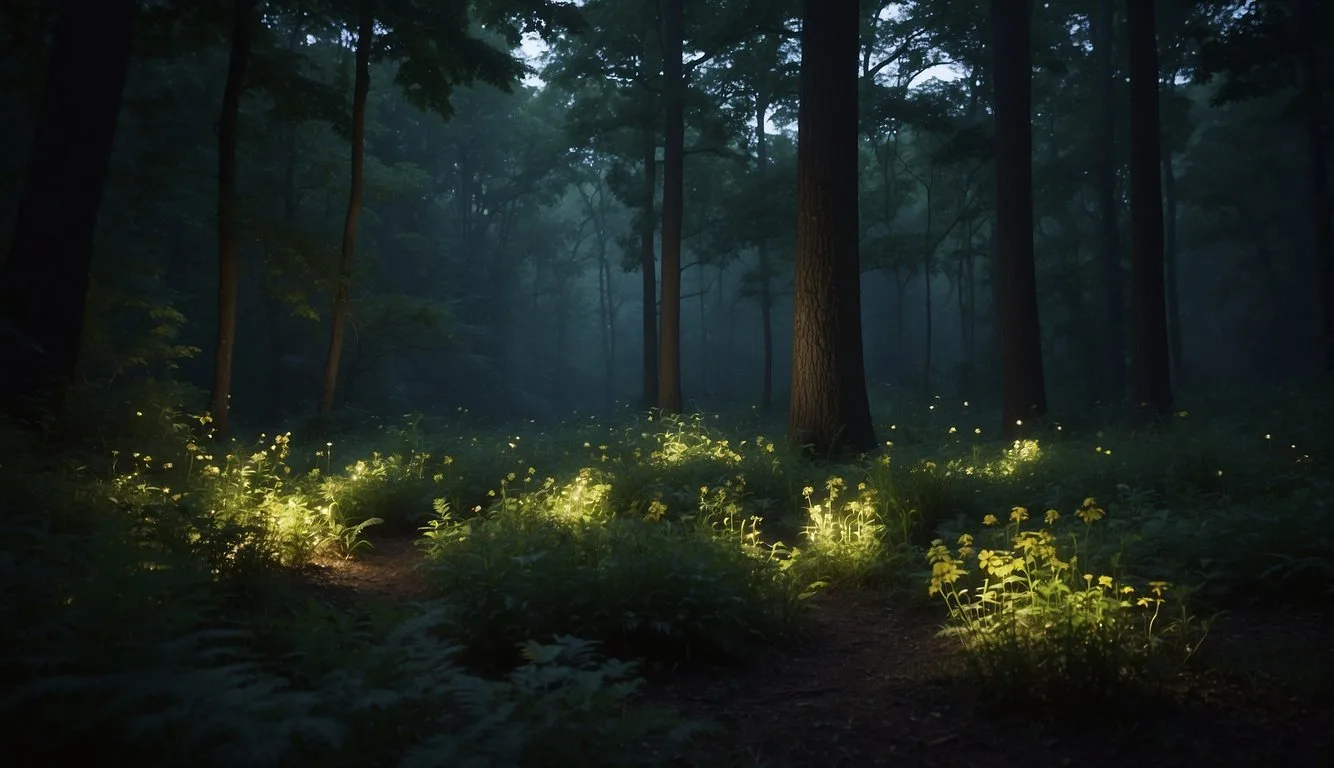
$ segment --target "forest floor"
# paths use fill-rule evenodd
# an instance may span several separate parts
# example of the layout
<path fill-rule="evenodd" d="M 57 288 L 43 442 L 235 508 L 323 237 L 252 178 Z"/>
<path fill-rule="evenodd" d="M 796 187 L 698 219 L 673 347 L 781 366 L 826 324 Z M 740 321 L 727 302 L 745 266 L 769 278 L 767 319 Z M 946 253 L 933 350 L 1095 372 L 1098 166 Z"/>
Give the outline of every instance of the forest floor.
<path fill-rule="evenodd" d="M 670 707 L 686 717 L 710 720 L 726 729 L 707 750 L 709 766 L 1113 766 L 1326 765 L 1334 751 L 1334 619 L 1329 613 L 1257 610 L 1227 614 L 1216 620 L 1195 670 L 1182 677 L 1166 701 L 1113 717 L 1076 711 L 1058 719 L 1033 717 L 1015 707 L 990 707 L 960 679 L 961 660 L 951 641 L 935 637 L 943 617 L 938 610 L 900 606 L 877 593 L 824 593 L 814 598 L 808 633 L 795 645 L 761 651 L 746 666 L 652 674 L 644 695 L 649 704 Z M 421 557 L 410 538 L 385 538 L 355 560 L 324 559 L 309 568 L 310 585 L 333 599 L 410 601 L 428 596 L 417 565 Z"/>

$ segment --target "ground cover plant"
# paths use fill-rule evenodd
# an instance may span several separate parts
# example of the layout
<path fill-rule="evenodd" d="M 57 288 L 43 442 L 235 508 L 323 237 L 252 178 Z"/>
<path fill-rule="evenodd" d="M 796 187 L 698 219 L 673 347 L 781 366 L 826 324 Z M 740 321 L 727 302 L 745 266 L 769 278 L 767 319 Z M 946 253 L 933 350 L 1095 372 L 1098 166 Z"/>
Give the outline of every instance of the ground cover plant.
<path fill-rule="evenodd" d="M 26 724 L 14 749 L 23 764 L 53 758 L 85 737 L 128 759 L 159 765 L 203 754 L 214 764 L 289 764 L 314 759 L 339 764 L 572 764 L 598 753 L 611 765 L 706 761 L 720 715 L 652 693 L 702 668 L 743 681 L 761 659 L 800 658 L 847 595 L 882 596 L 859 611 L 913 615 L 946 679 L 970 680 L 980 705 L 1000 718 L 1014 708 L 1058 719 L 1075 710 L 1121 718 L 1191 695 L 1190 681 L 1216 673 L 1260 689 L 1278 679 L 1329 678 L 1328 662 L 1312 656 L 1301 673 L 1268 675 L 1210 647 L 1228 648 L 1228 614 L 1267 609 L 1303 615 L 1333 594 L 1325 479 L 1315 469 L 1331 451 L 1330 438 L 1292 412 L 1318 407 L 1295 395 L 1247 424 L 1187 411 L 1147 432 L 1070 430 L 1046 424 L 1037 437 L 1005 444 L 977 434 L 972 406 L 921 408 L 887 431 L 901 438 L 868 455 L 815 462 L 764 434 L 765 425 L 722 417 L 648 414 L 613 423 L 435 430 L 421 420 L 303 443 L 294 432 L 220 444 L 205 437 L 206 419 L 185 419 L 144 443 L 61 464 L 51 456 L 8 459 L 3 559 L 6 582 L 6 718 Z M 349 596 L 336 589 L 339 563 L 377 564 L 376 542 L 394 541 L 420 522 L 404 555 L 422 587 L 417 600 Z"/>

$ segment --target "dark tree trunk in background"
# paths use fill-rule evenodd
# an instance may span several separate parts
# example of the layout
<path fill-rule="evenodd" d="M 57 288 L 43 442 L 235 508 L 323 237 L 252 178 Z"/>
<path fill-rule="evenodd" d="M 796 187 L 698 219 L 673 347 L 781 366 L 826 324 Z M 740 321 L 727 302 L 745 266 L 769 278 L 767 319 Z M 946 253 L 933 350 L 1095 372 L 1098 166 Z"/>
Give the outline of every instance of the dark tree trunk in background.
<path fill-rule="evenodd" d="M 1105 340 L 1105 395 L 1111 402 L 1119 402 L 1125 397 L 1126 342 L 1123 277 L 1121 262 L 1118 197 L 1116 193 L 1117 167 L 1115 148 L 1115 124 L 1119 109 L 1114 97 L 1116 75 L 1113 61 L 1114 21 L 1113 0 L 1098 0 L 1098 6 L 1092 19 L 1095 54 L 1097 60 L 1099 109 L 1096 170 L 1097 195 L 1100 218 L 1100 240 L 1104 290 L 1105 314 L 1107 324 Z"/>
<path fill-rule="evenodd" d="M 762 237 L 757 247 L 760 284 L 760 302 L 762 333 L 762 389 L 760 403 L 762 410 L 769 411 L 773 407 L 773 356 L 772 299 L 769 250 L 767 238 Z M 767 190 L 764 181 L 767 177 L 768 169 L 767 136 L 766 129 L 768 103 L 762 98 L 757 96 L 756 126 L 757 160 L 761 183 L 760 190 Z"/>
<path fill-rule="evenodd" d="M 339 266 L 339 272 L 332 313 L 330 344 L 324 368 L 322 393 L 319 409 L 320 415 L 326 415 L 332 410 L 336 389 L 344 334 L 350 299 L 350 289 L 359 215 L 362 207 L 366 104 L 370 84 L 369 63 L 374 31 L 374 14 L 371 0 L 362 0 L 359 4 L 358 35 L 356 44 L 351 143 L 351 179 L 348 205 L 345 220 Z"/>
<path fill-rule="evenodd" d="M 1022 431 L 1022 424 L 1047 412 L 1036 288 L 1033 232 L 1030 15 L 1031 0 L 992 0 L 995 106 L 996 175 L 997 189 L 995 224 L 1002 403 L 1002 435 L 1012 440 Z"/>
<path fill-rule="evenodd" d="M 641 245 L 640 264 L 641 269 L 643 313 L 642 324 L 643 369 L 643 401 L 646 407 L 653 407 L 657 404 L 658 371 L 657 292 L 655 274 L 654 222 L 656 186 L 656 131 L 650 126 L 645 132 L 644 172 L 645 176 L 643 207 L 644 211 L 640 236 Z"/>
<path fill-rule="evenodd" d="M 1163 218 L 1160 177 L 1161 163 L 1159 107 L 1159 84 L 1153 0 L 1127 0 L 1127 22 L 1129 33 L 1131 150 L 1130 176 L 1133 247 L 1132 268 L 1133 341 L 1131 347 L 1132 398 L 1142 418 L 1168 412 L 1172 406 L 1164 273 Z"/>
<path fill-rule="evenodd" d="M 933 323 L 932 277 L 933 257 L 932 228 L 933 203 L 932 192 L 933 183 L 925 186 L 925 216 L 926 220 L 923 249 L 924 307 L 924 347 L 922 385 L 923 396 L 929 398 L 932 393 Z"/>
<path fill-rule="evenodd" d="M 1334 374 L 1334 197 L 1331 192 L 1328 170 L 1329 158 L 1329 137 L 1323 122 L 1328 98 L 1323 79 L 1334 75 L 1331 71 L 1322 72 L 1318 62 L 1321 46 L 1322 31 L 1316 18 L 1316 0 L 1298 0 L 1298 19 L 1301 38 L 1301 63 L 1304 97 L 1304 116 L 1311 173 L 1309 181 L 1314 254 L 1322 316 L 1323 356 L 1321 363 L 1325 374 Z"/>
<path fill-rule="evenodd" d="M 1184 361 L 1178 279 L 1178 246 L 1177 229 L 1178 207 L 1177 182 L 1171 149 L 1167 142 L 1163 142 L 1162 157 L 1162 176 L 1164 203 L 1164 256 L 1167 322 L 1172 379 L 1179 388 L 1184 380 Z M 1176 72 L 1170 72 L 1164 79 L 1165 92 L 1170 96 L 1174 91 Z"/>
<path fill-rule="evenodd" d="M 237 0 L 233 5 L 235 17 L 226 81 L 219 124 L 218 190 L 217 229 L 219 252 L 218 312 L 213 377 L 209 410 L 214 434 L 221 436 L 227 434 L 236 326 L 239 250 L 238 237 L 237 149 L 239 126 L 239 111 L 251 50 L 253 14 L 257 0 Z"/>
<path fill-rule="evenodd" d="M 97 221 L 114 141 L 138 8 L 136 0 L 102 0 L 90 3 L 68 3 L 59 17 L 50 54 L 48 75 L 37 119 L 8 254 L 0 270 L 0 407 L 19 421 L 36 421 L 47 415 L 58 416 L 78 362 Z"/>
<path fill-rule="evenodd" d="M 841 448 L 869 450 L 875 446 L 862 354 L 858 236 L 858 63 L 860 19 L 857 0 L 805 0 L 802 37 L 798 161 L 798 212 L 795 275 L 792 378 L 788 437 L 797 445 L 810 445 L 817 453 L 830 454 Z"/>
<path fill-rule="evenodd" d="M 665 131 L 663 179 L 661 285 L 658 381 L 658 407 L 668 411 L 680 411 L 682 407 L 680 330 L 681 326 L 681 258 L 683 214 L 684 129 L 683 0 L 664 0 L 662 23 Z"/>

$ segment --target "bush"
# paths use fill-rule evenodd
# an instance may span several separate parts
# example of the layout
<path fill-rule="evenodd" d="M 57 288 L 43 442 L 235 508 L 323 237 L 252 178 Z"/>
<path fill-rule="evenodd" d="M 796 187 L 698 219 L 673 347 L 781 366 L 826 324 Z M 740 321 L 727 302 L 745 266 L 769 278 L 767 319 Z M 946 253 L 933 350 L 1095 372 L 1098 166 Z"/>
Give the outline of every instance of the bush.
<path fill-rule="evenodd" d="M 474 658 L 501 665 L 511 663 L 515 644 L 569 634 L 600 641 L 613 656 L 665 660 L 737 658 L 755 644 L 776 640 L 792 626 L 798 597 L 780 559 L 756 544 L 753 524 L 731 518 L 703 516 L 678 522 L 623 518 L 596 513 L 605 490 L 577 481 L 560 493 L 538 494 L 499 505 L 486 515 L 463 523 L 453 520 L 446 511 L 426 532 L 427 578 L 449 608 L 453 630 Z"/>

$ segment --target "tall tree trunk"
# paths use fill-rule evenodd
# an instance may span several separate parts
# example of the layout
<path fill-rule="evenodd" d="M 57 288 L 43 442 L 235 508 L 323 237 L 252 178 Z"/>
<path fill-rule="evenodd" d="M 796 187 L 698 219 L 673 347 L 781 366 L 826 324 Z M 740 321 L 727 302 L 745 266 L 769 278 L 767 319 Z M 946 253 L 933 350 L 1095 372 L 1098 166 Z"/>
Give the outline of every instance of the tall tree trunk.
<path fill-rule="evenodd" d="M 1119 206 L 1116 192 L 1117 170 L 1115 147 L 1115 124 L 1119 110 L 1114 98 L 1116 75 L 1113 61 L 1114 39 L 1114 13 L 1113 0 L 1098 0 L 1098 6 L 1092 19 L 1097 72 L 1100 116 L 1097 122 L 1096 193 L 1100 217 L 1100 242 L 1106 322 L 1105 397 L 1114 402 L 1120 402 L 1125 394 L 1125 340 L 1124 295 L 1119 223 Z"/>
<path fill-rule="evenodd" d="M 319 409 L 320 415 L 327 415 L 332 410 L 336 390 L 344 333 L 350 300 L 350 292 L 358 219 L 362 208 L 366 105 L 370 82 L 369 64 L 374 32 L 374 16 L 372 0 L 362 0 L 359 4 L 358 33 L 355 56 L 355 72 L 352 115 L 351 154 L 351 179 L 348 205 L 345 218 L 337 284 L 333 307 L 329 349 L 324 368 L 322 394 Z"/>
<path fill-rule="evenodd" d="M 603 363 L 602 387 L 603 391 L 603 406 L 610 408 L 613 398 L 614 354 L 613 341 L 614 335 L 613 324 L 613 292 L 606 240 L 607 235 L 600 214 L 594 213 L 595 235 L 597 239 L 597 262 L 599 286 L 599 324 Z M 599 189 L 598 205 L 602 204 L 601 193 Z"/>
<path fill-rule="evenodd" d="M 114 142 L 138 8 L 136 0 L 103 0 L 93 3 L 65 4 L 56 25 L 46 84 L 38 115 L 8 254 L 0 268 L 0 407 L 19 421 L 36 421 L 47 415 L 59 415 L 78 363 L 97 220 Z"/>
<path fill-rule="evenodd" d="M 924 302 L 924 352 L 922 385 L 924 397 L 930 397 L 932 386 L 933 328 L 932 266 L 933 259 L 932 228 L 933 201 L 932 196 L 932 185 L 925 185 L 926 197 L 925 203 L 926 221 L 923 250 Z"/>
<path fill-rule="evenodd" d="M 1022 430 L 1022 423 L 1046 413 L 1046 398 L 1036 290 L 1033 224 L 1031 90 L 1031 0 L 991 0 L 994 35 L 994 60 L 996 167 L 997 197 L 995 215 L 999 328 L 1002 389 L 1002 436 L 1013 440 Z"/>
<path fill-rule="evenodd" d="M 1322 316 L 1323 354 L 1322 364 L 1324 373 L 1334 375 L 1334 201 L 1329 178 L 1329 137 L 1323 124 L 1328 95 L 1320 80 L 1319 63 L 1321 29 L 1316 19 L 1316 0 L 1299 0 L 1297 9 L 1301 35 L 1300 44 L 1304 113 L 1310 173 L 1308 182 L 1313 233 L 1313 246 Z"/>
<path fill-rule="evenodd" d="M 682 407 L 681 376 L 681 261 L 684 191 L 683 187 L 684 155 L 684 86 L 683 47 L 684 27 L 683 0 L 664 0 L 662 23 L 665 132 L 663 178 L 661 288 L 658 381 L 658 406 L 667 411 L 680 411 Z"/>
<path fill-rule="evenodd" d="M 767 412 L 773 408 L 773 346 L 771 270 L 768 242 L 767 238 L 762 236 L 757 246 L 760 278 L 760 302 L 762 333 L 762 377 L 761 408 Z M 756 126 L 757 160 L 761 191 L 767 189 L 768 157 L 766 128 L 768 103 L 765 99 L 757 96 Z"/>
<path fill-rule="evenodd" d="M 828 454 L 840 448 L 869 451 L 875 444 L 862 355 L 858 237 L 858 61 L 860 18 L 857 0 L 805 0 L 800 85 L 798 168 L 798 206 L 789 438 L 798 445 L 810 445 L 816 452 Z"/>
<path fill-rule="evenodd" d="M 1130 172 L 1133 252 L 1132 263 L 1133 338 L 1131 362 L 1133 400 L 1141 417 L 1169 412 L 1172 406 L 1164 273 L 1162 194 L 1160 180 L 1161 162 L 1159 108 L 1159 85 L 1153 0 L 1127 0 L 1127 22 L 1129 34 L 1131 148 Z"/>
<path fill-rule="evenodd" d="M 1179 388 L 1184 380 L 1184 359 L 1178 279 L 1178 262 L 1179 258 L 1177 230 L 1178 208 L 1177 182 L 1173 160 L 1173 154 L 1168 142 L 1163 142 L 1162 157 L 1162 174 L 1164 205 L 1164 254 L 1167 322 L 1172 379 Z M 1163 81 L 1168 97 L 1174 92 L 1176 72 L 1169 72 Z"/>
<path fill-rule="evenodd" d="M 656 262 L 654 240 L 655 224 L 656 168 L 656 131 L 651 125 L 645 130 L 643 208 L 643 216 L 640 235 L 640 261 L 643 310 L 642 325 L 643 370 L 642 395 L 645 407 L 653 407 L 657 404 L 658 376 L 657 289 L 655 276 Z"/>
<path fill-rule="evenodd" d="M 236 326 L 239 250 L 238 235 L 237 154 L 240 100 L 243 95 L 252 42 L 253 18 L 256 0 L 235 0 L 233 7 L 235 18 L 218 132 L 218 191 L 217 228 L 219 255 L 218 309 L 213 377 L 209 411 L 212 418 L 212 430 L 216 436 L 227 435 Z"/>

